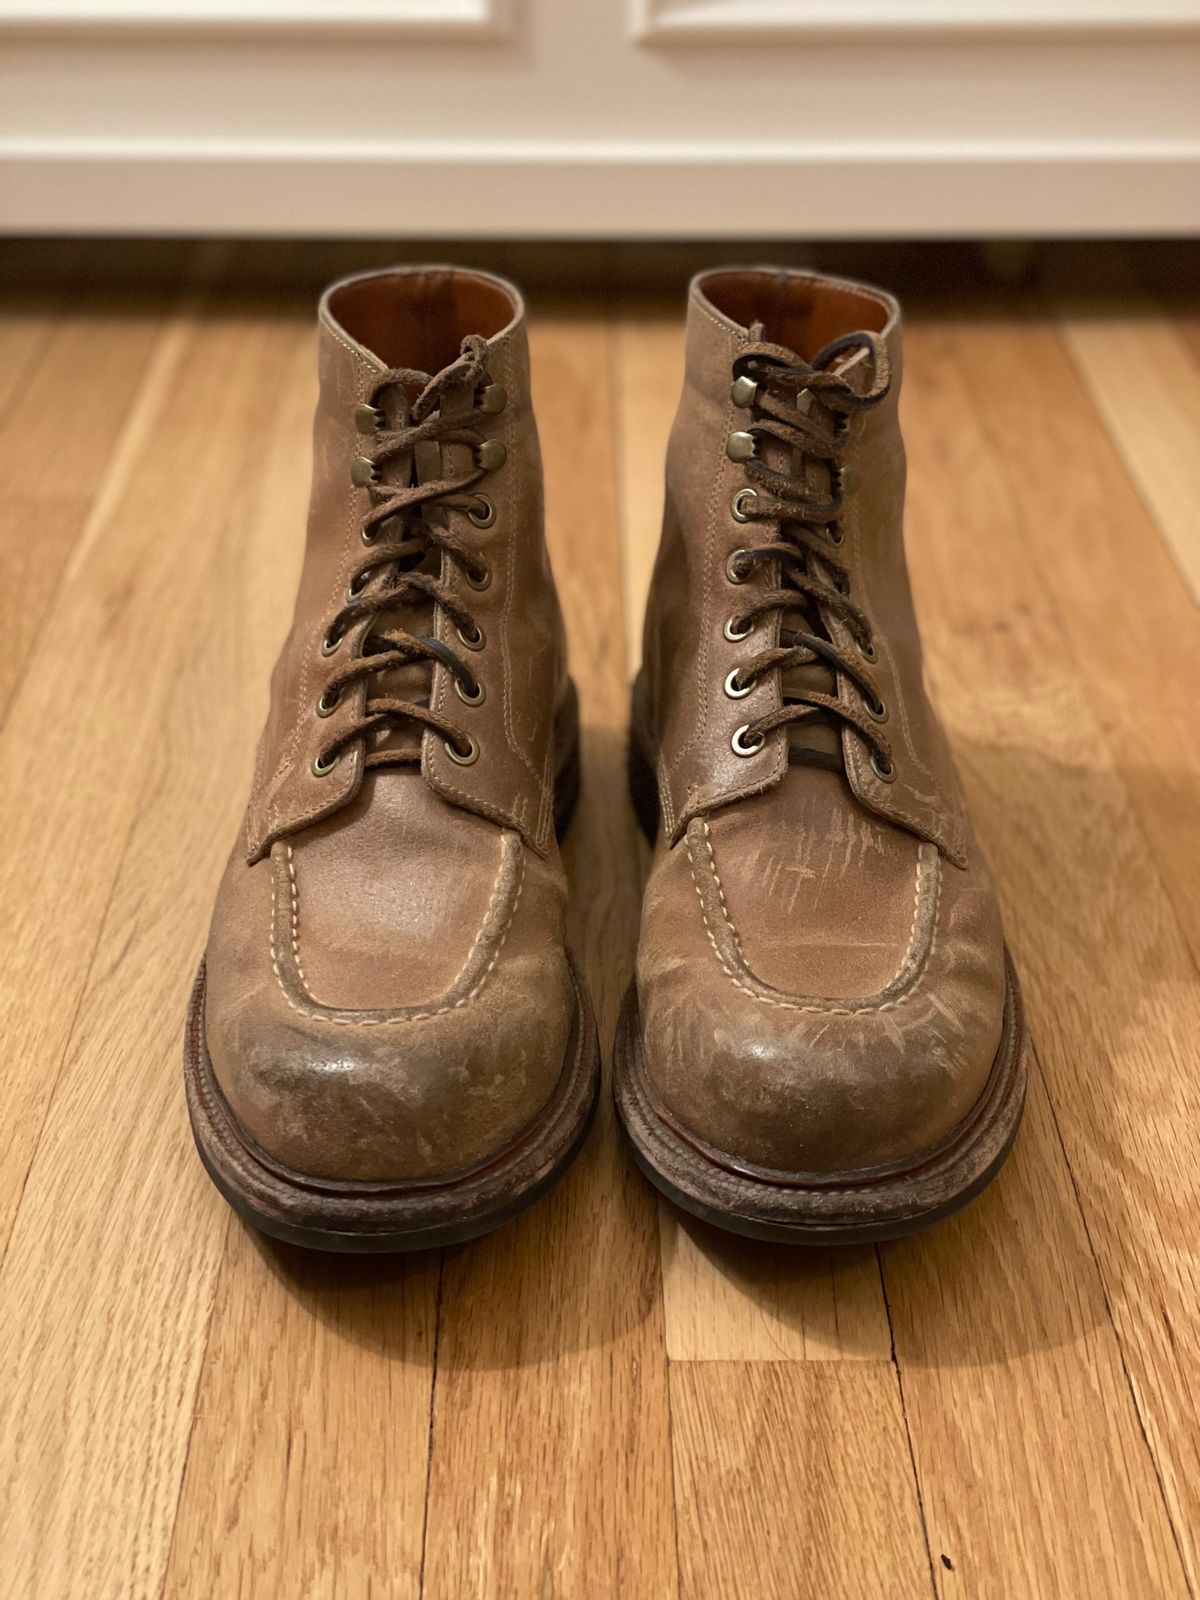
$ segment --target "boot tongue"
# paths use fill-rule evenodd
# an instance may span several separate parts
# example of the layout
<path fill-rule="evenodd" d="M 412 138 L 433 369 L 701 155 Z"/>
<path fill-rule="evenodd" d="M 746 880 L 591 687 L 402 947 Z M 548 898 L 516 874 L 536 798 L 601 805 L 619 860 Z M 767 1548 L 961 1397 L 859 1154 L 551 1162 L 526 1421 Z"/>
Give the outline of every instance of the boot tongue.
<path fill-rule="evenodd" d="M 840 728 L 815 716 L 788 729 L 790 753 L 801 761 L 816 759 L 818 764 L 843 766 L 843 747 Z M 763 453 L 769 464 L 785 471 L 803 483 L 807 494 L 818 499 L 828 495 L 831 476 L 827 464 L 768 440 Z M 837 693 L 836 674 L 820 657 L 781 673 L 781 692 L 785 701 L 812 692 L 833 696 Z M 781 643 L 787 644 L 789 633 L 806 632 L 823 638 L 829 636 L 815 606 L 798 594 L 796 607 L 781 615 Z M 862 365 L 862 347 L 844 349 L 839 338 L 817 352 L 809 364 L 814 368 L 847 375 L 852 367 Z M 750 329 L 752 340 L 770 339 L 761 323 Z M 826 421 L 832 426 L 831 413 Z"/>
<path fill-rule="evenodd" d="M 403 488 L 439 480 L 460 464 L 451 458 L 467 447 L 425 440 L 412 452 L 397 456 L 380 468 L 379 480 L 384 484 Z M 377 614 L 364 640 L 364 656 L 387 649 L 378 639 L 381 634 L 404 631 L 418 638 L 435 635 L 434 602 L 418 594 Z M 382 672 L 367 680 L 367 699 L 382 697 L 401 699 L 420 705 L 428 705 L 432 687 L 432 662 L 419 660 Z M 391 430 L 408 426 L 421 397 L 459 363 L 458 358 L 439 373 L 429 377 L 424 384 L 416 382 L 387 391 L 381 398 Z M 412 721 L 386 727 L 373 735 L 367 745 L 374 752 L 412 752 L 420 747 L 422 728 Z M 432 546 L 420 557 L 408 557 L 398 568 L 389 564 L 372 577 L 369 593 L 377 586 L 393 583 L 397 570 L 421 572 L 437 578 L 441 573 L 442 553 Z M 471 394 L 461 387 L 449 386 L 441 391 L 439 406 L 442 411 L 471 409 Z M 434 501 L 423 506 L 424 520 L 438 522 L 447 515 Z"/>

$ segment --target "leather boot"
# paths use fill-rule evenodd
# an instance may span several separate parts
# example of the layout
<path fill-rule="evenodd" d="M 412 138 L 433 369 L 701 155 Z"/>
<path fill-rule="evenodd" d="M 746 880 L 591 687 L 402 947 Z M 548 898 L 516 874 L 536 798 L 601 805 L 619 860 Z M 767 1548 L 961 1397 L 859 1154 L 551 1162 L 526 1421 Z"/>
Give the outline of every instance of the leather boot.
<path fill-rule="evenodd" d="M 806 1242 L 852 1241 L 902 1235 L 964 1204 L 993 1177 L 1013 1141 L 1023 1104 L 1028 1044 L 1017 980 L 1006 953 L 992 881 L 971 830 L 944 736 L 926 695 L 903 546 L 904 453 L 897 417 L 901 359 L 900 312 L 893 298 L 859 284 L 760 268 L 711 272 L 691 285 L 684 390 L 669 444 L 663 533 L 647 611 L 642 672 L 634 691 L 631 769 L 636 803 L 656 845 L 646 893 L 636 973 L 619 1026 L 615 1068 L 617 1105 L 646 1174 L 685 1208 L 741 1234 Z"/>
<path fill-rule="evenodd" d="M 557 1178 L 581 1145 L 596 1098 L 599 1053 L 588 998 L 564 943 L 565 880 L 557 845 L 579 782 L 577 710 L 566 668 L 562 622 L 543 537 L 541 472 L 522 299 L 510 284 L 482 273 L 430 266 L 370 274 L 333 285 L 319 305 L 320 386 L 306 555 L 292 628 L 276 668 L 248 811 L 219 890 L 206 953 L 195 987 L 184 1046 L 188 1105 L 201 1158 L 228 1201 L 264 1231 L 303 1245 L 360 1252 L 443 1244 L 482 1232 L 520 1210 Z"/>

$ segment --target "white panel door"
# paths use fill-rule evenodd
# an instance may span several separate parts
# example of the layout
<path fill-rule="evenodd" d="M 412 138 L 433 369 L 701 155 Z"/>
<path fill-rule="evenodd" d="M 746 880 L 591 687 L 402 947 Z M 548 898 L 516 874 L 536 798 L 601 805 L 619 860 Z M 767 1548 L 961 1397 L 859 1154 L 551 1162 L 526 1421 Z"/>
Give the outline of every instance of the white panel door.
<path fill-rule="evenodd" d="M 1200 0 L 578 0 L 0 0 L 0 230 L 392 235 L 805 237 L 1194 233 L 1200 229 Z"/>

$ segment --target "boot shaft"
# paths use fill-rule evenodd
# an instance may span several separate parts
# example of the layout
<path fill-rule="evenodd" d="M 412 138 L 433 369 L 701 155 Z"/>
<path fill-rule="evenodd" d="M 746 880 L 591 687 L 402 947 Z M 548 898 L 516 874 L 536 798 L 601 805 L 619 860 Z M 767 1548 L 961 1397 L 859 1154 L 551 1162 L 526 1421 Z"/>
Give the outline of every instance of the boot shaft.
<path fill-rule="evenodd" d="M 862 722 L 865 684 L 885 710 L 890 772 L 850 721 L 827 732 L 857 800 L 961 859 L 964 843 L 961 804 L 945 740 L 926 698 L 903 541 L 905 457 L 898 416 L 901 363 L 900 311 L 892 297 L 866 286 L 797 272 L 748 269 L 711 272 L 694 279 L 689 293 L 684 387 L 668 446 L 663 531 L 647 609 L 638 711 L 645 745 L 657 749 L 660 799 L 669 838 L 678 839 L 691 818 L 783 784 L 789 771 L 789 729 L 768 732 L 753 752 L 736 746 L 737 731 L 780 712 L 785 692 L 780 671 L 767 671 L 747 690 L 732 676 L 748 658 L 780 644 L 782 612 L 760 614 L 748 630 L 743 619 L 758 597 L 790 582 L 783 562 L 738 563 L 740 550 L 779 543 L 780 521 L 751 520 L 763 489 L 755 467 L 793 476 L 807 500 L 830 503 L 831 516 L 819 532 L 829 556 L 817 575 L 828 584 L 840 568 L 847 593 L 869 624 L 869 639 L 857 635 L 844 616 L 820 607 L 820 633 L 861 677 L 818 661 L 832 696 Z M 861 397 L 877 382 L 869 349 L 885 370 L 881 394 L 862 409 L 831 410 L 816 393 L 796 397 L 816 436 L 831 440 L 830 461 L 782 443 L 770 429 L 778 414 L 770 383 L 737 376 L 748 354 L 765 342 L 805 364 L 825 361 Z"/>
<path fill-rule="evenodd" d="M 364 679 L 328 694 L 363 647 L 371 621 L 338 618 L 373 577 L 362 568 L 375 555 L 379 574 L 402 532 L 403 518 L 372 525 L 371 514 L 385 497 L 418 485 L 467 485 L 444 497 L 414 502 L 407 514 L 433 516 L 470 554 L 466 563 L 436 553 L 422 564 L 453 605 L 427 605 L 419 621 L 405 612 L 399 625 L 427 633 L 444 659 L 405 666 L 388 676 L 390 698 L 427 698 L 434 717 L 465 731 L 463 744 L 418 727 L 422 778 L 445 800 L 516 828 L 539 853 L 550 848 L 553 835 L 552 725 L 566 689 L 563 629 L 544 539 L 541 458 L 531 400 L 524 304 L 515 286 L 485 273 L 416 266 L 360 276 L 331 286 L 320 303 L 318 329 L 320 387 L 313 432 L 313 474 L 305 559 L 293 623 L 275 672 L 246 831 L 247 854 L 255 859 L 275 841 L 343 808 L 356 795 L 377 736 L 350 743 L 329 766 L 327 753 L 356 722 L 378 684 Z M 421 388 L 440 375 L 449 379 L 437 394 L 435 414 L 457 425 L 380 466 L 374 461 L 379 439 L 398 426 L 411 425 Z M 464 345 L 473 335 L 481 339 L 475 382 L 459 382 Z M 409 371 L 408 383 L 385 383 L 400 368 Z M 465 666 L 458 674 L 447 663 L 451 652 Z"/>

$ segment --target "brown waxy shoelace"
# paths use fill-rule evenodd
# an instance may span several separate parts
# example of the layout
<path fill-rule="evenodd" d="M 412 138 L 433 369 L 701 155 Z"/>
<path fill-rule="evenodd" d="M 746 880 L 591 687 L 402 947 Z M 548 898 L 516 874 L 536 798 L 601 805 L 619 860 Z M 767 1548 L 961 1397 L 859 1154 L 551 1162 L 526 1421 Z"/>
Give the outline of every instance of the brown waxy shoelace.
<path fill-rule="evenodd" d="M 780 627 L 779 642 L 741 665 L 729 680 L 734 693 L 745 693 L 764 675 L 819 663 L 850 678 L 862 696 L 863 710 L 817 688 L 802 685 L 777 708 L 739 729 L 740 753 L 752 755 L 775 728 L 818 720 L 847 723 L 867 742 L 875 773 L 886 782 L 895 777 L 890 749 L 878 726 L 887 710 L 866 666 L 876 658 L 869 619 L 851 596 L 849 574 L 835 554 L 843 539 L 839 523 L 843 505 L 842 461 L 850 416 L 880 403 L 888 392 L 890 377 L 886 346 L 874 333 L 853 332 L 827 345 L 809 364 L 788 348 L 765 341 L 761 325 L 751 328 L 751 343 L 736 358 L 732 368 L 739 400 L 751 408 L 753 420 L 746 426 L 756 453 L 743 462 L 749 485 L 735 497 L 735 515 L 744 522 L 778 524 L 778 540 L 734 552 L 727 569 L 733 582 L 746 582 L 757 564 L 779 564 L 781 587 L 758 594 L 731 622 L 732 638 L 750 631 L 759 618 L 775 612 L 799 614 L 807 626 L 799 630 Z M 873 369 L 870 385 L 862 394 L 829 365 L 857 349 L 864 349 Z M 769 464 L 758 455 L 759 441 L 773 440 L 791 452 L 790 471 Z M 809 490 L 807 464 L 813 460 L 827 465 L 828 492 L 815 496 Z M 835 643 L 822 623 L 822 612 L 841 620 L 853 638 L 853 649 Z M 819 751 L 800 751 L 801 756 L 823 761 Z"/>
<path fill-rule="evenodd" d="M 480 649 L 484 636 L 463 604 L 432 572 L 421 569 L 432 552 L 444 552 L 475 588 L 487 587 L 489 568 L 451 529 L 445 510 L 462 510 L 481 528 L 494 520 L 490 501 L 473 490 L 489 469 L 478 457 L 485 440 L 479 409 L 446 416 L 440 402 L 450 391 L 480 390 L 486 383 L 487 342 L 473 335 L 463 339 L 460 357 L 435 376 L 395 367 L 380 374 L 361 413 L 373 427 L 368 488 L 373 506 L 361 524 L 364 558 L 350 577 L 346 601 L 327 628 L 321 651 L 332 656 L 355 624 L 372 617 L 382 625 L 368 629 L 357 655 L 329 677 L 317 708 L 320 715 L 329 715 L 352 685 L 421 661 L 439 662 L 455 676 L 462 699 L 476 704 L 483 694 L 473 673 L 457 652 L 431 634 L 419 635 L 399 626 L 388 626 L 387 614 L 415 606 L 440 606 L 453 623 L 465 648 Z M 345 747 L 411 721 L 436 730 L 459 762 L 474 759 L 475 743 L 424 702 L 381 693 L 367 696 L 360 716 L 329 741 L 313 765 L 318 775 L 331 771 Z M 475 452 L 473 467 L 462 475 L 418 482 L 415 466 L 401 483 L 383 481 L 382 470 L 400 458 L 414 459 L 419 445 L 469 445 Z M 420 763 L 420 746 L 368 749 L 364 763 L 369 767 Z M 410 407 L 406 394 L 419 390 Z"/>

